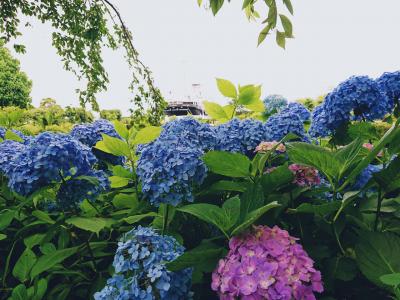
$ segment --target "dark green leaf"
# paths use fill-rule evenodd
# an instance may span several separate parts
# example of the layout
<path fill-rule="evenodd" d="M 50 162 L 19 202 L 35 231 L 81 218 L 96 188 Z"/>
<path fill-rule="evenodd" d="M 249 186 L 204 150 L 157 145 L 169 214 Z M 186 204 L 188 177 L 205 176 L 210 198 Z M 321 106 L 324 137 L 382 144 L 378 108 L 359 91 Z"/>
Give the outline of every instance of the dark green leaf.
<path fill-rule="evenodd" d="M 160 216 L 157 213 L 153 212 L 148 212 L 150 213 L 136 215 L 127 217 L 123 219 L 126 222 L 130 224 L 133 224 L 138 222 L 145 218 L 151 217 L 155 217 Z"/>
<path fill-rule="evenodd" d="M 293 173 L 289 170 L 287 166 L 283 165 L 285 166 L 280 166 L 273 170 L 272 172 L 262 175 L 261 179 L 261 183 L 266 193 L 271 193 L 275 191 L 279 188 L 284 186 L 292 182 L 294 177 Z"/>
<path fill-rule="evenodd" d="M 13 276 L 19 280 L 21 282 L 23 282 L 29 279 L 29 274 L 32 268 L 36 262 L 36 256 L 33 251 L 28 248 L 26 248 L 17 261 L 14 267 L 12 272 Z"/>
<path fill-rule="evenodd" d="M 282 14 L 279 15 L 285 32 L 286 38 L 292 38 L 293 36 L 293 27 L 291 21 L 290 22 L 289 18 Z"/>
<path fill-rule="evenodd" d="M 247 183 L 245 182 L 229 181 L 225 180 L 221 180 L 216 182 L 208 188 L 208 190 L 215 191 L 232 191 L 243 192 L 245 191 L 247 187 Z"/>
<path fill-rule="evenodd" d="M 68 219 L 65 221 L 68 225 L 69 224 L 73 225 L 81 229 L 96 233 L 97 235 L 105 226 L 106 228 L 106 222 L 104 219 L 100 218 L 95 218 L 73 217 Z"/>
<path fill-rule="evenodd" d="M 19 284 L 19 285 L 14 288 L 13 287 L 12 294 L 12 300 L 27 300 L 28 298 L 27 290 L 24 284 Z"/>
<path fill-rule="evenodd" d="M 224 0 L 210 0 L 210 6 L 214 15 L 216 15 L 220 9 L 223 5 L 224 4 Z"/>
<path fill-rule="evenodd" d="M 283 0 L 284 5 L 285 5 L 289 12 L 293 15 L 293 7 L 291 1 L 292 0 Z"/>
<path fill-rule="evenodd" d="M 0 215 L 0 230 L 7 228 L 14 218 L 15 214 L 15 211 L 9 210 L 5 210 L 7 211 L 3 211 Z"/>

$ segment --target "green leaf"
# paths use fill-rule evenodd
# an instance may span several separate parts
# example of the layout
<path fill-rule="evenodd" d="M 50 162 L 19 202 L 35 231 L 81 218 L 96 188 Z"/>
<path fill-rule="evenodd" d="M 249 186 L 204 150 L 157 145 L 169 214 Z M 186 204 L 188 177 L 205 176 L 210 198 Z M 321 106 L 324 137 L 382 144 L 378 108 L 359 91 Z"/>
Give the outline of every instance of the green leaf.
<path fill-rule="evenodd" d="M 400 237 L 394 234 L 385 232 L 363 232 L 365 231 L 359 233 L 360 242 L 355 247 L 357 262 L 361 271 L 365 277 L 378 286 L 382 286 L 381 276 L 400 272 L 400 262 L 399 258 L 400 248 Z"/>
<path fill-rule="evenodd" d="M 42 253 L 43 254 L 49 254 L 57 250 L 55 246 L 53 245 L 55 244 L 49 243 L 45 243 L 44 245 L 40 246 L 40 250 Z"/>
<path fill-rule="evenodd" d="M 236 224 L 239 219 L 240 214 L 241 204 L 240 198 L 236 196 L 225 201 L 222 206 L 222 209 L 225 215 L 225 217 L 227 221 L 226 227 L 227 231 L 229 229 Z"/>
<path fill-rule="evenodd" d="M 25 141 L 18 135 L 12 131 L 11 130 L 7 130 L 4 137 L 7 140 L 11 140 L 23 143 Z"/>
<path fill-rule="evenodd" d="M 265 39 L 269 33 L 272 28 L 271 23 L 268 23 L 260 33 L 258 38 L 258 42 L 257 46 L 259 46 Z"/>
<path fill-rule="evenodd" d="M 197 0 L 197 2 L 199 6 L 200 7 L 202 3 L 202 0 Z"/>
<path fill-rule="evenodd" d="M 32 300 L 41 300 L 43 299 L 47 289 L 48 284 L 47 283 L 47 279 L 43 278 L 41 278 L 37 283 L 37 285 L 35 282 L 35 291 L 36 291 Z"/>
<path fill-rule="evenodd" d="M 105 134 L 101 134 L 103 139 L 96 144 L 95 148 L 107 153 L 112 154 L 116 156 L 123 156 L 130 157 L 130 150 L 126 142 L 123 141 L 118 138 L 112 137 Z"/>
<path fill-rule="evenodd" d="M 224 211 L 219 207 L 215 205 L 203 203 L 198 203 L 200 204 L 195 204 L 187 205 L 177 209 L 179 211 L 191 214 L 202 220 L 206 222 L 214 225 L 223 232 L 226 237 L 229 237 L 227 233 L 232 223 L 227 217 Z"/>
<path fill-rule="evenodd" d="M 32 268 L 35 264 L 37 259 L 36 256 L 33 251 L 28 248 L 26 248 L 17 261 L 13 269 L 12 274 L 15 278 L 17 278 L 20 282 L 24 282 L 29 279 L 29 274 Z"/>
<path fill-rule="evenodd" d="M 294 11 L 293 12 L 293 7 L 291 1 L 292 0 L 283 0 L 284 5 L 285 5 L 289 12 L 293 15 Z"/>
<path fill-rule="evenodd" d="M 276 41 L 277 43 L 281 48 L 285 49 L 286 40 L 286 36 L 285 33 L 278 30 L 276 32 Z"/>
<path fill-rule="evenodd" d="M 49 215 L 48 214 L 44 212 L 39 210 L 36 210 L 32 212 L 33 217 L 34 216 L 38 219 L 46 223 L 51 224 L 55 224 L 55 221 L 51 219 Z"/>
<path fill-rule="evenodd" d="M 394 274 L 390 274 L 382 275 L 380 278 L 381 282 L 387 285 L 391 286 L 396 287 L 400 285 L 400 273 L 392 273 Z"/>
<path fill-rule="evenodd" d="M 132 209 L 137 207 L 138 206 L 138 202 L 137 195 L 135 194 L 126 194 L 120 193 L 116 195 L 115 195 L 112 202 L 113 202 L 113 205 L 118 209 L 130 208 Z"/>
<path fill-rule="evenodd" d="M 249 7 L 249 3 L 250 5 L 253 0 L 244 0 L 243 2 L 242 9 L 245 9 L 248 5 Z"/>
<path fill-rule="evenodd" d="M 230 116 L 227 115 L 223 107 L 220 105 L 219 104 L 207 101 L 203 101 L 203 104 L 206 112 L 208 116 L 209 116 L 213 119 L 217 120 L 218 121 L 226 121 L 230 119 Z"/>
<path fill-rule="evenodd" d="M 129 132 L 126 125 L 121 122 L 117 120 L 116 120 L 112 122 L 116 131 L 123 139 L 128 140 L 129 136 Z"/>
<path fill-rule="evenodd" d="M 229 119 L 232 119 L 234 117 L 235 107 L 234 105 L 226 105 L 222 107 L 226 115 Z"/>
<path fill-rule="evenodd" d="M 66 223 L 87 231 L 93 232 L 97 234 L 105 227 L 106 227 L 106 222 L 104 219 L 100 218 L 95 218 L 73 217 L 71 218 L 70 218 L 65 221 Z"/>
<path fill-rule="evenodd" d="M 46 235 L 46 234 L 39 233 L 28 237 L 24 239 L 24 243 L 27 248 L 31 248 L 41 243 L 43 239 Z"/>
<path fill-rule="evenodd" d="M 214 15 L 216 15 L 222 6 L 223 6 L 224 0 L 210 0 L 210 6 Z"/>
<path fill-rule="evenodd" d="M 15 216 L 15 211 L 11 210 L 6 210 L 8 211 L 3 211 L 0 215 L 0 230 L 2 230 L 8 227 L 10 223 L 11 223 Z"/>
<path fill-rule="evenodd" d="M 276 201 L 275 201 L 268 204 L 249 213 L 245 218 L 244 222 L 242 223 L 238 226 L 232 231 L 231 236 L 236 235 L 244 230 L 253 224 L 264 214 L 271 209 L 280 206 Z"/>
<path fill-rule="evenodd" d="M 8 236 L 4 234 L 0 234 L 0 241 L 6 239 L 7 237 Z"/>
<path fill-rule="evenodd" d="M 156 213 L 154 212 L 148 212 L 150 213 L 136 215 L 127 217 L 123 219 L 123 220 L 129 224 L 133 224 L 138 222 L 145 218 L 151 217 L 155 217 L 160 216 Z"/>
<path fill-rule="evenodd" d="M 244 193 L 240 196 L 241 200 L 240 218 L 240 222 L 244 221 L 249 212 L 253 211 L 263 206 L 265 201 L 265 197 L 262 186 L 260 184 L 256 183 L 251 183 L 253 184 L 248 184 L 248 187 Z"/>
<path fill-rule="evenodd" d="M 127 178 L 116 176 L 111 176 L 107 179 L 109 179 L 111 188 L 119 188 L 124 187 L 128 185 L 130 180 Z"/>
<path fill-rule="evenodd" d="M 341 168 L 341 163 L 333 154 L 333 153 L 319 146 L 309 144 L 300 142 L 294 142 L 286 145 L 287 151 L 289 157 L 292 162 L 309 166 L 313 167 L 317 169 L 325 175 L 328 179 L 330 181 L 337 179 L 339 172 Z"/>
<path fill-rule="evenodd" d="M 272 172 L 264 174 L 261 178 L 261 183 L 265 191 L 269 191 L 267 192 L 270 193 L 282 187 L 291 183 L 292 183 L 294 176 L 292 172 L 290 171 L 286 165 L 282 166 L 280 166 L 273 170 Z"/>
<path fill-rule="evenodd" d="M 292 38 L 293 36 L 293 27 L 291 21 L 290 22 L 289 18 L 282 14 L 279 15 L 282 23 L 282 25 L 284 29 L 286 38 Z"/>
<path fill-rule="evenodd" d="M 233 83 L 228 80 L 219 78 L 216 79 L 217 83 L 217 86 L 222 95 L 226 97 L 235 99 L 237 96 L 237 92 L 236 88 Z"/>
<path fill-rule="evenodd" d="M 340 180 L 343 176 L 343 175 L 347 173 L 349 169 L 352 169 L 363 157 L 363 155 L 361 155 L 366 153 L 365 149 L 362 146 L 363 143 L 361 139 L 356 139 L 356 140 L 340 149 L 335 153 L 334 154 L 335 158 L 339 161 L 341 166 L 339 172 L 338 179 Z"/>
<path fill-rule="evenodd" d="M 66 259 L 74 254 L 78 251 L 78 247 L 74 247 L 72 248 L 68 248 L 60 250 L 58 250 L 49 254 L 41 256 L 33 267 L 30 275 L 31 279 L 35 278 L 42 273 L 50 269 L 56 265 L 57 264 L 61 263 Z"/>
<path fill-rule="evenodd" d="M 386 193 L 388 193 L 397 189 L 400 187 L 400 176 L 399 172 L 400 166 L 400 158 L 396 157 L 395 159 L 391 161 L 387 168 L 373 174 L 372 175 L 375 180 Z"/>
<path fill-rule="evenodd" d="M 239 93 L 238 103 L 242 105 L 250 105 L 255 103 L 260 100 L 261 88 L 261 86 L 260 86 L 249 85 L 244 87 L 240 88 Z"/>
<path fill-rule="evenodd" d="M 126 178 L 132 178 L 133 174 L 127 169 L 120 165 L 116 165 L 115 167 L 114 165 L 112 169 L 113 175 Z"/>
<path fill-rule="evenodd" d="M 247 158 L 248 157 L 238 153 L 234 153 L 219 151 L 210 151 L 203 156 L 203 160 L 211 171 L 218 174 L 231 177 L 238 178 L 246 177 L 250 175 L 250 160 Z"/>
<path fill-rule="evenodd" d="M 216 182 L 208 188 L 208 190 L 215 191 L 232 191 L 243 192 L 245 191 L 247 187 L 247 183 L 243 182 L 238 182 L 232 181 L 222 180 Z"/>
<path fill-rule="evenodd" d="M 27 290 L 24 284 L 19 284 L 19 285 L 14 288 L 13 288 L 11 296 L 12 296 L 12 300 L 27 300 L 28 298 Z"/>
<path fill-rule="evenodd" d="M 162 127 L 150 126 L 148 126 L 138 131 L 134 139 L 133 143 L 136 145 L 141 144 L 145 144 L 149 143 L 158 138 L 162 130 Z"/>
<path fill-rule="evenodd" d="M 332 202 L 323 204 L 315 205 L 308 203 L 303 203 L 296 208 L 297 209 L 291 209 L 287 211 L 290 213 L 309 213 L 321 216 L 323 216 L 337 211 L 341 205 L 339 201 L 336 201 Z"/>
<path fill-rule="evenodd" d="M 260 100 L 258 100 L 248 105 L 245 105 L 246 108 L 252 111 L 257 112 L 263 112 L 265 111 L 265 107 L 262 101 Z"/>

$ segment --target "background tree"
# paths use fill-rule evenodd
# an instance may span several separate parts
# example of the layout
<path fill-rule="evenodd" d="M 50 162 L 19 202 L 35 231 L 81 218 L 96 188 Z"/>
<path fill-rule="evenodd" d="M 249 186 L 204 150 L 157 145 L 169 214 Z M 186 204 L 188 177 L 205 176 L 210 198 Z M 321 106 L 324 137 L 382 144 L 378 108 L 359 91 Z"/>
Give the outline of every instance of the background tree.
<path fill-rule="evenodd" d="M 120 121 L 122 117 L 122 114 L 120 110 L 118 109 L 112 109 L 110 110 L 101 110 L 100 113 L 100 117 L 104 119 L 106 119 L 110 121 L 118 120 Z"/>
<path fill-rule="evenodd" d="M 80 101 L 83 106 L 89 102 L 94 110 L 100 110 L 95 97 L 98 92 L 106 90 L 109 79 L 103 64 L 103 48 L 107 47 L 115 50 L 121 47 L 125 49 L 125 58 L 132 71 L 131 75 L 132 79 L 129 87 L 133 95 L 134 110 L 140 114 L 145 108 L 150 108 L 152 123 L 159 123 L 165 106 L 165 102 L 158 88 L 154 86 L 150 70 L 139 60 L 138 53 L 133 44 L 132 36 L 115 5 L 109 0 L 17 0 L 0 0 L 0 38 L 7 42 L 11 42 L 20 35 L 19 27 L 23 17 L 33 17 L 44 23 L 48 23 L 53 27 L 52 38 L 52 43 L 61 57 L 64 64 L 65 69 L 74 72 L 80 79 L 86 79 L 86 89 L 78 91 Z M 25 45 L 14 44 L 15 51 L 25 52 Z"/>
<path fill-rule="evenodd" d="M 31 101 L 30 94 L 32 86 L 32 82 L 28 78 L 26 74 L 20 70 L 20 63 L 17 59 L 13 58 L 8 49 L 4 47 L 0 40 L 0 107 L 12 106 L 16 106 L 22 108 L 27 108 Z"/>

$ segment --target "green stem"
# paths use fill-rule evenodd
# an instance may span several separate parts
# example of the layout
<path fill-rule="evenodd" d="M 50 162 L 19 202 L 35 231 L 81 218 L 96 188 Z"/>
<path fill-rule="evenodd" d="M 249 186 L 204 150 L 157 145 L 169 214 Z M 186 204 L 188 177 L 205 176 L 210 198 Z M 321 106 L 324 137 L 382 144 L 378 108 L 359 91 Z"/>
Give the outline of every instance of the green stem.
<path fill-rule="evenodd" d="M 166 203 L 165 208 L 163 219 L 162 234 L 163 236 L 166 232 L 168 228 L 168 219 L 169 209 L 169 205 L 167 204 Z"/>
<path fill-rule="evenodd" d="M 341 243 L 340 240 L 339 236 L 336 230 L 335 225 L 336 224 L 332 223 L 332 229 L 335 236 L 336 241 L 339 247 L 342 254 L 345 255 L 345 253 L 344 248 L 343 248 Z"/>
<path fill-rule="evenodd" d="M 379 186 L 378 193 L 378 201 L 376 214 L 374 226 L 374 231 L 377 231 L 379 220 L 381 209 L 383 197 L 382 196 L 381 188 Z"/>

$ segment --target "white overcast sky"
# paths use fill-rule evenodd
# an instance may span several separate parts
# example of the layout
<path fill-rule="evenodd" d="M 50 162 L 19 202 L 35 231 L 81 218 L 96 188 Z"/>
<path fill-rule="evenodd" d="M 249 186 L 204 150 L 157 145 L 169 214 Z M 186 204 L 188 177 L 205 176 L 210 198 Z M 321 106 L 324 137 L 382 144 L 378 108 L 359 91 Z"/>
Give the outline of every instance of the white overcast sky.
<path fill-rule="evenodd" d="M 183 99 L 191 94 L 191 84 L 200 83 L 203 97 L 208 100 L 223 101 L 215 85 L 215 77 L 226 78 L 236 83 L 247 84 L 251 83 L 262 84 L 264 96 L 273 93 L 281 94 L 292 100 L 302 97 L 314 97 L 326 93 L 341 81 L 352 75 L 367 75 L 375 77 L 386 71 L 400 70 L 400 0 L 293 0 L 295 14 L 293 19 L 295 39 L 288 41 L 286 51 L 279 48 L 272 37 L 267 38 L 260 47 L 256 47 L 258 34 L 262 27 L 256 23 L 249 23 L 241 10 L 241 1 L 235 0 L 223 7 L 217 17 L 213 17 L 211 11 L 197 7 L 197 0 L 114 0 L 134 37 L 134 41 L 142 60 L 153 72 L 157 84 L 166 98 Z M 53 97 L 62 105 L 79 105 L 75 89 L 80 86 L 75 76 L 64 70 L 60 60 L 51 44 L 51 31 L 48 26 L 33 22 L 33 28 L 23 28 L 24 37 L 20 40 L 27 45 L 26 55 L 18 55 L 23 69 L 33 81 L 32 99 L 36 106 L 42 98 Z M 125 112 L 129 109 L 131 96 L 128 90 L 129 73 L 121 53 L 107 50 L 105 54 L 105 64 L 110 76 L 109 90 L 98 97 L 101 108 L 118 108 Z"/>

